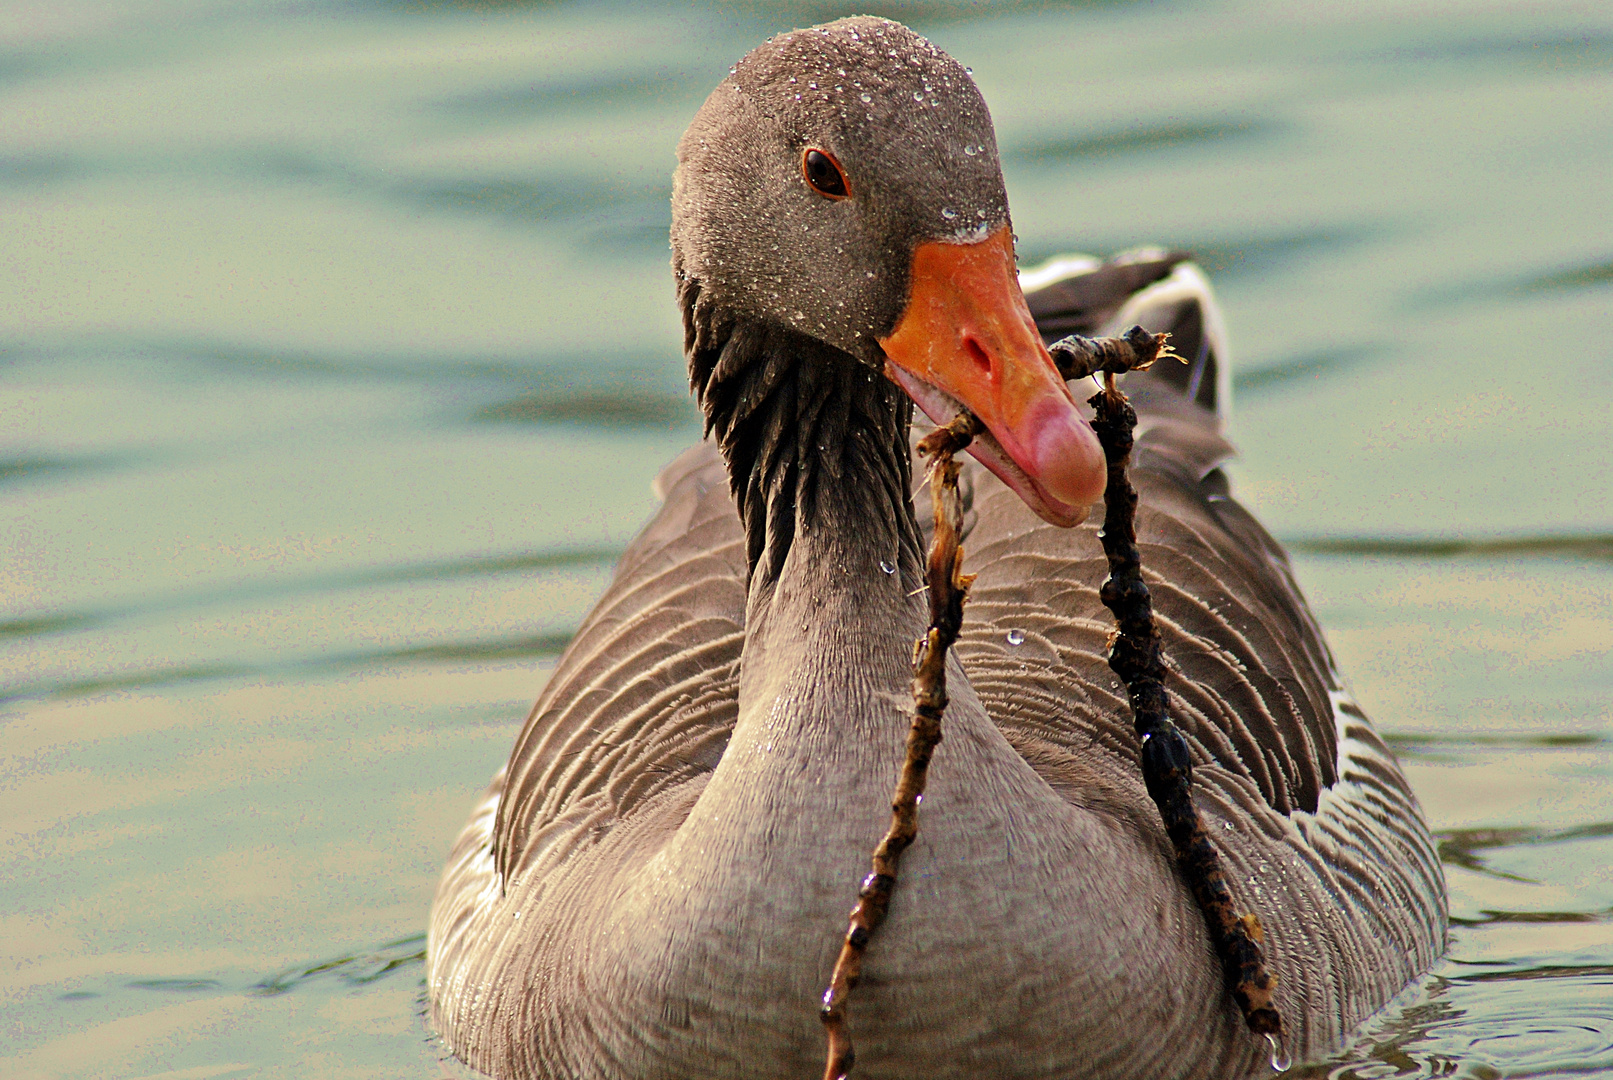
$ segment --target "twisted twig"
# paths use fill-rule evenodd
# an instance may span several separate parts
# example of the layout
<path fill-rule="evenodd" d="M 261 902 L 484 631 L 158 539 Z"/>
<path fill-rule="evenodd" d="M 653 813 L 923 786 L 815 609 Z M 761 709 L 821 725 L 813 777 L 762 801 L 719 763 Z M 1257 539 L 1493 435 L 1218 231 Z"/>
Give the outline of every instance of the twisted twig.
<path fill-rule="evenodd" d="M 960 545 L 962 506 L 957 487 L 958 467 L 952 456 L 966 447 L 981 428 L 974 416 L 966 413 L 927 435 L 919 444 L 919 454 L 932 456 L 928 468 L 936 528 L 926 567 L 931 622 L 926 635 L 915 642 L 912 683 L 914 707 L 904 761 L 892 800 L 892 823 L 872 856 L 872 872 L 863 880 L 856 905 L 819 1014 L 829 1036 L 825 1080 L 844 1080 L 851 1070 L 855 1056 L 845 1017 L 846 999 L 859 980 L 862 958 L 868 943 L 886 915 L 895 884 L 899 858 L 916 836 L 918 799 L 924 791 L 930 758 L 941 739 L 941 721 L 947 702 L 945 683 L 945 658 L 961 627 L 963 603 L 973 576 L 961 574 L 963 553 Z"/>
<path fill-rule="evenodd" d="M 1120 337 L 1092 338 L 1072 335 L 1055 342 L 1048 348 L 1061 376 L 1068 382 L 1100 373 L 1116 374 L 1149 369 L 1157 360 L 1170 358 L 1187 361 L 1171 350 L 1168 333 L 1152 334 L 1139 326 L 1133 326 Z"/>
<path fill-rule="evenodd" d="M 1190 798 L 1191 764 L 1187 744 L 1167 715 L 1159 639 L 1135 541 L 1134 519 L 1137 496 L 1126 475 L 1137 414 L 1114 384 L 1114 374 L 1145 369 L 1171 353 L 1167 334 L 1153 334 L 1135 326 L 1120 338 L 1090 339 L 1072 335 L 1049 348 L 1066 381 L 1104 372 L 1106 388 L 1088 401 L 1097 410 L 1093 426 L 1104 449 L 1108 468 L 1104 529 L 1099 533 L 1111 569 L 1100 596 L 1117 618 L 1118 630 L 1110 651 L 1109 664 L 1127 684 L 1137 732 L 1141 738 L 1144 781 L 1160 812 L 1183 872 L 1203 912 L 1224 967 L 1228 984 L 1251 1030 L 1274 1038 L 1283 1028 L 1271 994 L 1277 978 L 1265 968 L 1261 951 L 1262 931 L 1256 915 L 1236 916 L 1217 852 Z M 819 1013 L 829 1038 L 824 1080 L 846 1080 L 856 1059 L 846 1020 L 846 1001 L 859 980 L 863 954 L 888 911 L 901 855 L 917 835 L 917 803 L 924 790 L 929 762 L 941 738 L 941 721 L 946 706 L 945 659 L 961 628 L 963 604 L 973 577 L 962 573 L 962 506 L 957 487 L 958 466 L 953 459 L 983 429 L 974 415 L 965 413 L 922 439 L 918 451 L 927 457 L 936 529 L 926 568 L 931 618 L 928 632 L 914 644 L 914 711 L 903 765 L 893 797 L 891 826 L 872 855 L 872 871 L 865 877 Z"/>
<path fill-rule="evenodd" d="M 1255 914 L 1236 915 L 1217 851 L 1191 799 L 1191 761 L 1187 743 L 1167 715 L 1159 637 L 1154 622 L 1149 589 L 1142 579 L 1134 525 L 1137 494 L 1126 476 L 1137 415 L 1108 372 L 1104 389 L 1088 400 L 1097 412 L 1092 425 L 1104 449 L 1108 470 L 1104 524 L 1100 536 L 1110 571 L 1099 596 L 1116 617 L 1117 631 L 1110 649 L 1109 665 L 1126 683 L 1136 731 L 1142 742 L 1142 767 L 1146 787 L 1159 810 L 1175 850 L 1178 864 L 1202 911 L 1224 969 L 1228 988 L 1238 1003 L 1250 1030 L 1273 1039 L 1282 1032 L 1282 1022 L 1272 998 L 1277 976 L 1266 969 L 1260 947 L 1264 935 Z"/>

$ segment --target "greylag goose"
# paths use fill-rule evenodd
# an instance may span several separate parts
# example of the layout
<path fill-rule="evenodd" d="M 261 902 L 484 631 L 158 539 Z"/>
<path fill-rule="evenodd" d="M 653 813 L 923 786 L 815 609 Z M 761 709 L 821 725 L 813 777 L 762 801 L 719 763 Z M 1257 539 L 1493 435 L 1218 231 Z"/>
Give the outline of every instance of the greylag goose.
<path fill-rule="evenodd" d="M 926 623 L 908 436 L 913 402 L 941 421 L 967 406 L 987 425 L 965 474 L 967 568 L 978 574 L 948 677 L 952 695 L 913 846 L 851 1008 L 859 1077 L 1239 1077 L 1269 1070 L 1270 1048 L 1245 1029 L 1142 780 L 1124 692 L 1103 661 L 1111 622 L 1096 596 L 1105 566 L 1087 509 L 1103 493 L 1102 459 L 1087 421 L 1039 338 L 1140 322 L 1167 331 L 1190 363 L 1125 378 L 1142 417 L 1134 463 L 1140 542 L 1165 645 L 1170 703 L 1195 758 L 1195 800 L 1217 838 L 1239 909 L 1258 913 L 1292 1055 L 1322 1055 L 1435 961 L 1446 933 L 1442 873 L 1416 801 L 1390 752 L 1345 692 L 1280 548 L 1230 496 L 1224 473 L 1225 345 L 1207 285 L 1181 257 L 1156 251 L 1097 265 L 1063 261 L 1016 282 L 1008 207 L 989 112 L 964 68 L 900 24 L 860 17 L 775 37 L 745 57 L 707 99 L 679 145 L 672 237 L 689 372 L 710 436 L 661 473 L 662 508 L 622 557 L 611 584 L 560 660 L 508 758 L 452 852 L 431 913 L 427 972 L 432 1021 L 454 1054 L 495 1078 L 817 1077 L 825 1060 L 818 1008 L 871 847 L 883 832 L 909 718 L 910 647 Z"/>

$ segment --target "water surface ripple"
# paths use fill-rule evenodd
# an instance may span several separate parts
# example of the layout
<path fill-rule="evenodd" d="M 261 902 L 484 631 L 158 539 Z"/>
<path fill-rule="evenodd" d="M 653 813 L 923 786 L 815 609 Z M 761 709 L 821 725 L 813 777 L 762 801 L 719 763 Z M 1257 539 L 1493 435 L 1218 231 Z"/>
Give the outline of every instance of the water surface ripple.
<path fill-rule="evenodd" d="M 617 557 L 654 505 L 654 473 L 700 434 L 681 365 L 666 238 L 673 145 L 709 87 L 766 34 L 850 11 L 831 2 L 621 3 L 62 1 L 0 16 L 0 752 L 0 1073 L 14 1077 L 456 1076 L 422 1021 L 422 928 L 443 855 Z M 1562 2 L 1324 3 L 1284 12 L 1252 0 L 983 5 L 947 0 L 896 8 L 971 68 L 995 114 L 1023 260 L 1152 244 L 1193 250 L 1219 286 L 1234 350 L 1235 489 L 1288 546 L 1343 672 L 1404 763 L 1438 837 L 1452 897 L 1450 954 L 1332 1059 L 1295 1067 L 1302 1077 L 1558 1077 L 1613 1074 L 1613 443 L 1613 184 L 1613 6 Z"/>

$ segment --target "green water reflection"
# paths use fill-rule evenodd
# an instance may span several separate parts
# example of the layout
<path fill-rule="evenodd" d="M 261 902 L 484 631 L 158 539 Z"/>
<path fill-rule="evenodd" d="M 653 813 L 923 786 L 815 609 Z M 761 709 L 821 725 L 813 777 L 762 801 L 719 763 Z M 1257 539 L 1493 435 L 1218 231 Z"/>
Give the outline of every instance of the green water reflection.
<path fill-rule="evenodd" d="M 666 241 L 673 143 L 727 65 L 771 32 L 849 12 L 836 4 L 233 3 L 80 1 L 0 11 L 0 891 L 0 997 L 7 1076 L 391 1076 L 449 1073 L 420 1018 L 420 932 L 441 860 L 477 793 L 503 759 L 550 663 L 652 505 L 653 473 L 700 432 L 684 387 Z M 1284 6 L 1229 2 L 872 6 L 912 22 L 972 68 L 997 120 L 1023 258 L 1160 243 L 1194 250 L 1219 286 L 1236 350 L 1237 490 L 1296 551 L 1299 572 L 1357 693 L 1405 759 L 1446 857 L 1455 926 L 1450 959 L 1318 1075 L 1548 1075 L 1613 1070 L 1613 661 L 1613 476 L 1613 183 L 1613 10 L 1578 3 L 1366 3 Z"/>

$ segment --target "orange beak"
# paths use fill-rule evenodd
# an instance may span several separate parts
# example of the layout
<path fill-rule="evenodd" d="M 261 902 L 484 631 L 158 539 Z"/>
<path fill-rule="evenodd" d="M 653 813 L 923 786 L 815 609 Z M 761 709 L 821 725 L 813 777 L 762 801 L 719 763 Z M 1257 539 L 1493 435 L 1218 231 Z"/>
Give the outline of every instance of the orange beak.
<path fill-rule="evenodd" d="M 970 447 L 970 452 L 1014 490 L 1044 519 L 1059 526 L 1077 525 L 1105 491 L 1106 469 L 1101 447 L 1042 343 L 1018 283 L 1010 231 L 1006 226 L 975 243 L 928 242 L 914 250 L 908 305 L 893 333 L 880 341 L 887 358 L 886 372 L 932 420 L 944 424 L 966 407 L 988 428 Z"/>

